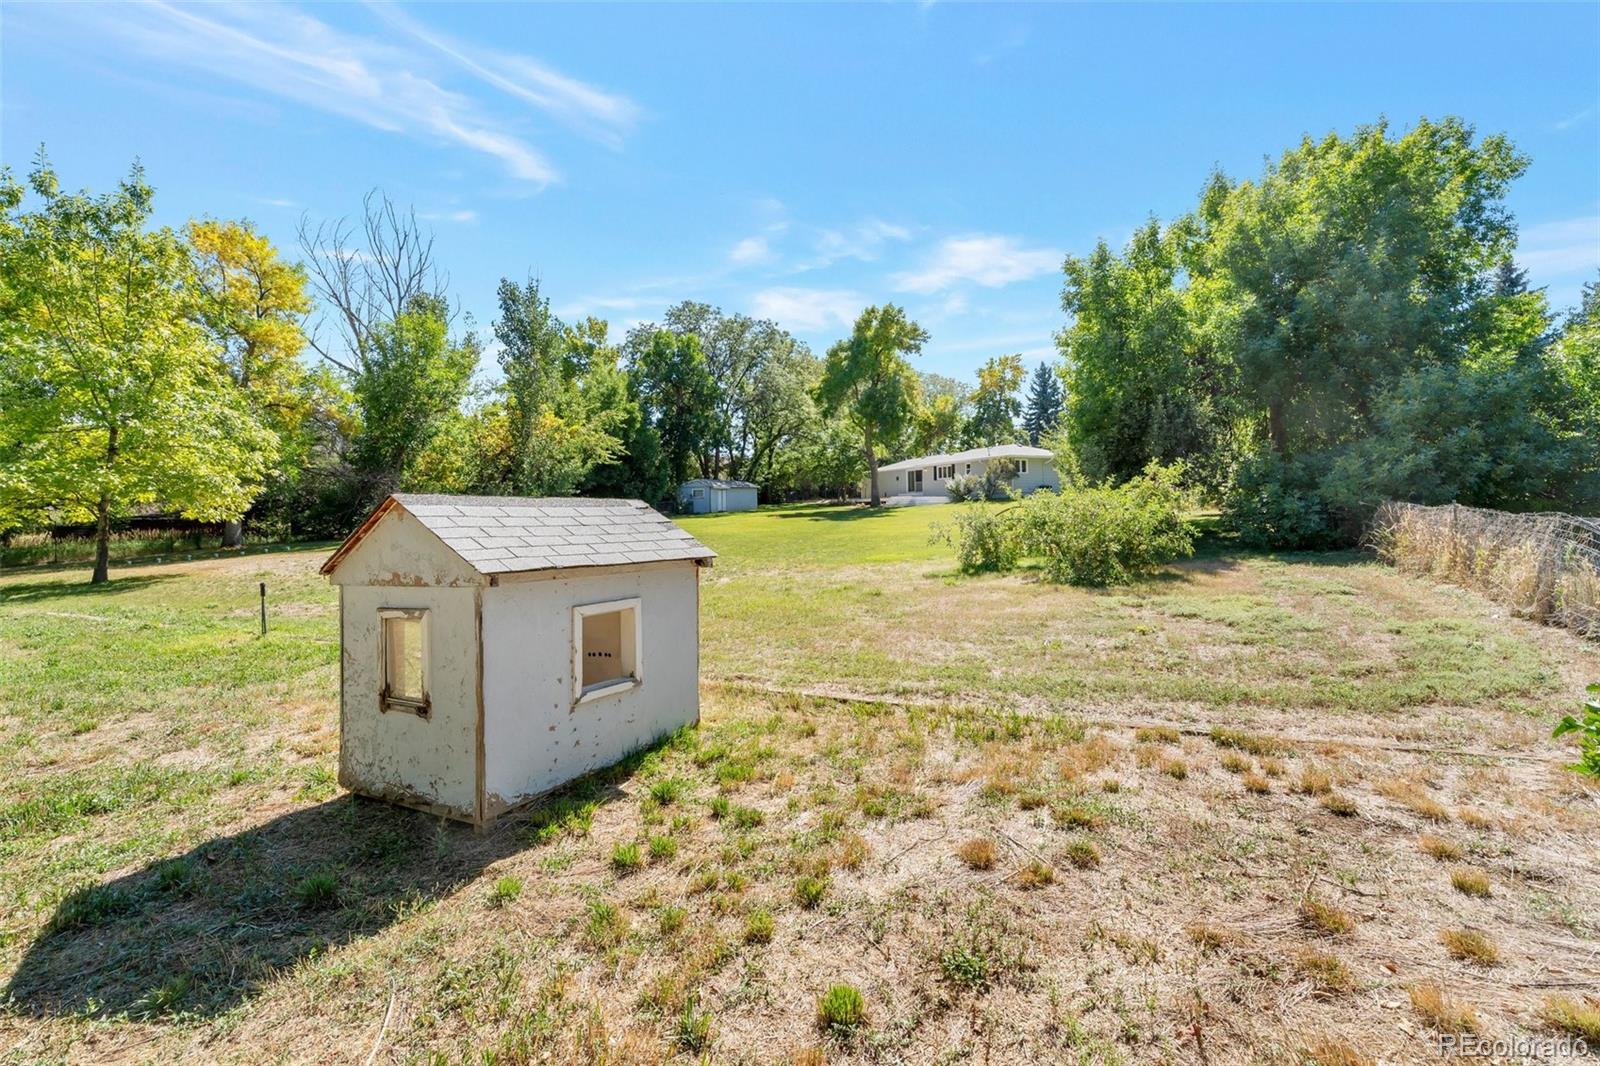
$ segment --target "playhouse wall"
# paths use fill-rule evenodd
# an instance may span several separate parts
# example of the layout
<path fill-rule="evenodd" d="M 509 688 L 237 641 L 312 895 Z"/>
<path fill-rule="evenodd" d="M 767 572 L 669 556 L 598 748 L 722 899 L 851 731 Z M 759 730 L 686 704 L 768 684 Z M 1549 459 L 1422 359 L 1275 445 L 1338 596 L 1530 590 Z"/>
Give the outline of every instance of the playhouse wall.
<path fill-rule="evenodd" d="M 486 817 L 491 816 L 585 773 L 614 762 L 685 725 L 698 722 L 698 568 L 690 561 L 563 571 L 552 575 L 506 580 L 483 591 L 483 641 Z M 640 637 L 641 685 L 574 705 L 574 606 L 633 598 L 641 600 Z"/>

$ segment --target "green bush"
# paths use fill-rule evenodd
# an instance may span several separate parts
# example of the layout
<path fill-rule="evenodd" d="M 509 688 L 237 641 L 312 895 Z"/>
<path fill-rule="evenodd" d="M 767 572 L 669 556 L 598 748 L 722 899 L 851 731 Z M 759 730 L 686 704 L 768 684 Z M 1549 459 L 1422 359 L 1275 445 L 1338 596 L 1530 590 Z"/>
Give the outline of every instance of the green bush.
<path fill-rule="evenodd" d="M 1327 548 L 1346 540 L 1341 521 L 1324 499 L 1320 486 L 1322 472 L 1306 461 L 1287 461 L 1267 456 L 1250 460 L 1241 466 L 1224 501 L 1224 526 L 1238 533 L 1241 543 L 1248 547 L 1310 550 Z"/>
<path fill-rule="evenodd" d="M 1600 684 L 1591 684 L 1587 690 L 1591 698 L 1584 703 L 1582 719 L 1570 715 L 1564 716 L 1554 731 L 1553 736 L 1559 737 L 1571 732 L 1578 732 L 1580 736 L 1580 757 L 1578 762 L 1569 765 L 1568 769 L 1587 776 L 1600 779 Z"/>
<path fill-rule="evenodd" d="M 1180 484 L 1181 467 L 1151 463 L 1143 474 L 1120 485 L 1067 483 L 1060 494 L 1042 491 L 1027 498 L 1016 508 L 1015 524 L 1021 553 L 1041 560 L 1047 578 L 1053 582 L 1095 586 L 1123 583 L 1152 573 L 1171 560 L 1193 554 L 1193 529 L 1183 517 L 1187 502 Z"/>
<path fill-rule="evenodd" d="M 1009 517 L 1010 509 L 998 510 L 982 506 L 961 509 L 956 515 L 952 526 L 938 525 L 933 530 L 933 541 L 954 545 L 956 552 L 958 568 L 965 573 L 1002 572 L 1014 569 L 1020 557 L 1021 547 L 1016 533 L 1014 517 Z"/>

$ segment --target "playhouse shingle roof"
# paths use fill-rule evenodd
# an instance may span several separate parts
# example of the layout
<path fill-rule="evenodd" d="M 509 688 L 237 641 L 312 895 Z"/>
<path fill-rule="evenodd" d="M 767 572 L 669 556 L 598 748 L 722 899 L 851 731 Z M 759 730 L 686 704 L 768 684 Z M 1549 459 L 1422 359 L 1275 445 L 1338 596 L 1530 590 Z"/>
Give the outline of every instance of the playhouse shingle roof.
<path fill-rule="evenodd" d="M 339 561 L 391 506 L 401 507 L 479 572 L 487 575 L 575 567 L 620 565 L 668 560 L 710 561 L 716 554 L 644 502 L 624 499 L 489 497 L 422 494 L 396 494 L 388 498 L 322 567 L 329 574 Z"/>

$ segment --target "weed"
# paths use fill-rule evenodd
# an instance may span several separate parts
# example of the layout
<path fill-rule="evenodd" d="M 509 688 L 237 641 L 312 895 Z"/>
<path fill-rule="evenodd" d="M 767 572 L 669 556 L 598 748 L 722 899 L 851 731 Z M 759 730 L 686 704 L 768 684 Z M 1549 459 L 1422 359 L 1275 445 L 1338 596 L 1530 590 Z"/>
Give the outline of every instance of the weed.
<path fill-rule="evenodd" d="M 642 850 L 636 841 L 618 842 L 613 849 L 611 860 L 612 867 L 619 874 L 631 873 L 641 867 L 643 863 Z"/>
<path fill-rule="evenodd" d="M 1186 779 L 1189 771 L 1186 762 L 1179 758 L 1163 758 L 1159 764 L 1159 768 L 1162 773 L 1177 780 L 1181 781 Z"/>
<path fill-rule="evenodd" d="M 727 817 L 731 808 L 731 803 L 726 795 L 718 794 L 709 803 L 709 809 L 712 817 L 719 820 Z"/>
<path fill-rule="evenodd" d="M 1209 736 L 1213 743 L 1221 747 L 1236 749 L 1257 756 L 1269 756 L 1283 753 L 1290 749 L 1271 738 L 1223 727 L 1215 727 L 1210 731 Z"/>
<path fill-rule="evenodd" d="M 1499 961 L 1500 955 L 1497 945 L 1483 933 L 1468 929 L 1443 930 L 1439 935 L 1440 941 L 1452 957 L 1486 966 L 1494 965 Z"/>
<path fill-rule="evenodd" d="M 945 948 L 940 954 L 940 966 L 946 980 L 976 988 L 986 987 L 990 981 L 989 964 L 985 955 L 964 943 L 956 943 Z"/>
<path fill-rule="evenodd" d="M 519 898 L 524 888 L 522 880 L 514 876 L 507 875 L 497 878 L 490 892 L 490 906 L 501 907 Z"/>
<path fill-rule="evenodd" d="M 698 1053 L 704 1051 L 710 1044 L 713 1018 L 710 1012 L 698 1010 L 694 996 L 689 996 L 686 1001 L 673 1029 L 673 1043 L 679 1050 L 689 1053 Z"/>
<path fill-rule="evenodd" d="M 1311 766 L 1307 766 L 1302 769 L 1295 787 L 1295 791 L 1303 794 L 1322 796 L 1329 794 L 1332 789 L 1332 777 L 1325 771 Z"/>
<path fill-rule="evenodd" d="M 1180 734 L 1176 728 L 1152 726 L 1154 727 L 1140 727 L 1135 730 L 1135 740 L 1140 743 L 1178 744 L 1180 740 Z"/>
<path fill-rule="evenodd" d="M 1079 869 L 1088 869 L 1097 867 L 1101 864 L 1102 856 L 1099 848 L 1092 839 L 1078 838 L 1069 842 L 1063 851 L 1062 856 L 1068 863 Z"/>
<path fill-rule="evenodd" d="M 1356 988 L 1355 978 L 1345 964 L 1333 955 L 1310 949 L 1299 951 L 1295 958 L 1295 969 L 1303 977 L 1308 980 L 1317 991 L 1329 995 L 1348 993 Z"/>
<path fill-rule="evenodd" d="M 1446 994 L 1437 983 L 1426 982 L 1411 986 L 1409 990 L 1409 997 L 1415 1011 L 1429 1026 L 1442 1033 L 1478 1033 L 1482 1027 L 1474 1007 Z"/>
<path fill-rule="evenodd" d="M 686 922 L 687 912 L 683 907 L 675 905 L 668 905 L 661 908 L 657 917 L 657 927 L 659 935 L 663 938 L 670 938 L 682 930 Z"/>
<path fill-rule="evenodd" d="M 649 787 L 649 794 L 655 801 L 663 806 L 669 806 L 684 796 L 688 791 L 688 784 L 680 778 L 672 777 L 664 777 L 653 781 Z"/>
<path fill-rule="evenodd" d="M 1261 774 L 1252 772 L 1244 776 L 1241 783 L 1246 791 L 1257 795 L 1271 793 L 1271 787 L 1270 780 Z"/>
<path fill-rule="evenodd" d="M 615 905 L 598 898 L 589 900 L 584 932 L 587 942 L 597 950 L 606 950 L 619 944 L 628 931 L 628 919 Z"/>
<path fill-rule="evenodd" d="M 854 986 L 842 983 L 830 986 L 819 1001 L 817 1018 L 819 1027 L 840 1039 L 849 1039 L 866 1020 L 866 1005 L 862 994 Z"/>
<path fill-rule="evenodd" d="M 1464 824 L 1475 829 L 1485 830 L 1493 827 L 1493 819 L 1482 812 L 1472 808 L 1463 807 L 1458 810 L 1458 816 Z"/>
<path fill-rule="evenodd" d="M 1355 817 L 1359 812 L 1359 808 L 1353 799 L 1341 793 L 1330 792 L 1322 798 L 1321 804 L 1325 810 L 1338 817 Z"/>
<path fill-rule="evenodd" d="M 838 862 L 841 867 L 851 870 L 858 870 L 868 856 L 870 849 L 865 839 L 858 834 L 852 833 L 843 837 L 839 843 L 839 853 Z"/>
<path fill-rule="evenodd" d="M 678 851 L 678 844 L 677 839 L 669 835 L 654 835 L 649 838 L 648 845 L 650 858 L 652 862 L 669 860 L 675 857 Z"/>
<path fill-rule="evenodd" d="M 996 860 L 996 848 L 992 841 L 986 838 L 974 838 L 968 840 L 959 847 L 957 854 L 968 867 L 977 870 L 987 870 L 992 868 Z"/>
<path fill-rule="evenodd" d="M 1347 1042 L 1326 1036 L 1316 1038 L 1302 1048 L 1300 1054 L 1300 1066 L 1376 1066 L 1376 1060 L 1358 1050 Z"/>
<path fill-rule="evenodd" d="M 319 871 L 306 876 L 296 885 L 294 893 L 301 906 L 308 910 L 326 910 L 337 906 L 340 900 L 340 884 L 338 876 L 330 871 Z"/>
<path fill-rule="evenodd" d="M 1583 1039 L 1592 1049 L 1600 1045 L 1600 1000 L 1590 999 L 1582 1002 L 1568 995 L 1551 995 L 1546 998 L 1541 1006 L 1540 1017 L 1553 1029 Z"/>
<path fill-rule="evenodd" d="M 179 973 L 166 980 L 150 992 L 145 1001 L 145 1013 L 151 1016 L 160 1016 L 174 1014 L 188 996 L 192 986 L 192 976 L 188 973 Z"/>
<path fill-rule="evenodd" d="M 1051 866 L 1039 859 L 1033 859 L 1018 870 L 1017 879 L 1022 888 L 1031 890 L 1047 886 L 1055 881 L 1055 872 Z"/>
<path fill-rule="evenodd" d="M 774 920 L 771 912 L 764 908 L 755 908 L 746 917 L 743 938 L 746 943 L 757 944 L 766 944 L 772 940 L 774 933 Z"/>
<path fill-rule="evenodd" d="M 1453 888 L 1466 895 L 1482 898 L 1488 897 L 1492 892 L 1489 877 L 1483 870 L 1467 867 L 1457 867 L 1451 871 L 1450 882 Z"/>
<path fill-rule="evenodd" d="M 1354 931 L 1356 924 L 1354 916 L 1347 911 L 1335 905 L 1308 896 L 1299 904 L 1298 915 L 1305 925 L 1322 934 L 1330 936 L 1344 936 Z"/>
<path fill-rule="evenodd" d="M 1236 931 L 1223 926 L 1208 922 L 1190 924 L 1186 930 L 1191 941 L 1203 951 L 1211 951 L 1237 945 L 1243 940 L 1242 935 Z"/>
<path fill-rule="evenodd" d="M 765 815 L 761 810 L 752 807 L 742 806 L 733 806 L 726 817 L 735 826 L 742 829 L 748 829 L 758 827 L 764 823 Z"/>
<path fill-rule="evenodd" d="M 1459 845 L 1447 839 L 1429 834 L 1425 834 L 1418 838 L 1419 849 L 1425 854 L 1437 860 L 1444 861 L 1457 861 L 1462 858 L 1463 852 Z"/>
<path fill-rule="evenodd" d="M 794 896 L 799 905 L 804 909 L 813 909 L 819 905 L 826 894 L 828 883 L 826 878 L 807 875 L 799 878 L 796 882 L 794 888 Z"/>
<path fill-rule="evenodd" d="M 1221 767 L 1227 772 L 1238 774 L 1251 770 L 1253 763 L 1251 759 L 1236 752 L 1230 751 L 1224 753 L 1220 760 Z"/>
<path fill-rule="evenodd" d="M 48 927 L 51 933 L 78 928 L 95 926 L 131 911 L 135 904 L 134 898 L 122 889 L 110 886 L 92 885 L 76 889 L 64 896 L 53 914 Z"/>

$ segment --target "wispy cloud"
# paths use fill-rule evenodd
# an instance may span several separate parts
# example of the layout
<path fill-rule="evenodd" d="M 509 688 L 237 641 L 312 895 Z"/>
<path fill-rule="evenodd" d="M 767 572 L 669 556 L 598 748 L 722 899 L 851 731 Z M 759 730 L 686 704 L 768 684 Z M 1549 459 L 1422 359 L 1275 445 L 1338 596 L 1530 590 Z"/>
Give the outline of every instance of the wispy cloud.
<path fill-rule="evenodd" d="M 1600 267 L 1600 215 L 1590 215 L 1526 226 L 1520 231 L 1516 259 L 1536 280 L 1580 272 L 1593 271 Z"/>
<path fill-rule="evenodd" d="M 443 221 L 463 224 L 476 222 L 478 218 L 477 212 L 469 209 L 452 210 L 425 212 L 419 212 L 417 217 L 430 221 Z"/>
<path fill-rule="evenodd" d="M 1562 132 L 1571 129 L 1583 124 L 1595 115 L 1596 109 L 1591 105 L 1551 124 L 1555 131 Z"/>
<path fill-rule="evenodd" d="M 849 325 L 868 303 L 859 293 L 849 290 L 782 286 L 759 291 L 752 298 L 751 307 L 754 317 L 774 320 L 787 329 L 801 331 L 819 331 L 836 325 Z"/>
<path fill-rule="evenodd" d="M 922 268 L 897 274 L 892 279 L 897 291 L 931 294 L 965 283 L 996 288 L 1056 270 L 1063 258 L 1062 252 L 1046 247 L 1026 247 L 1015 237 L 979 234 L 945 239 Z"/>
<path fill-rule="evenodd" d="M 799 264 L 796 269 L 802 271 L 824 268 L 842 260 L 851 259 L 867 262 L 876 260 L 889 243 L 910 240 L 913 232 L 907 227 L 875 218 L 868 218 L 852 226 L 820 229 L 815 234 L 812 256 Z"/>
<path fill-rule="evenodd" d="M 1030 30 L 1025 26 L 1013 26 L 1003 33 L 989 46 L 973 56 L 973 64 L 980 66 L 986 66 L 1009 53 L 1025 46 L 1029 38 Z"/>
<path fill-rule="evenodd" d="M 236 83 L 384 131 L 451 144 L 498 160 L 516 178 L 542 186 L 560 179 L 556 167 L 509 122 L 490 113 L 482 101 L 445 86 L 434 57 L 441 52 L 461 64 L 479 63 L 483 70 L 467 69 L 503 92 L 603 140 L 617 141 L 633 124 L 639 111 L 627 98 L 598 90 L 522 57 L 495 54 L 487 59 L 437 39 L 408 16 L 380 7 L 385 23 L 403 30 L 407 40 L 387 40 L 345 32 L 296 7 L 276 4 L 186 6 L 157 0 L 124 6 L 60 5 L 66 17 L 91 21 L 137 51 L 170 65 Z"/>
<path fill-rule="evenodd" d="M 565 75 L 527 57 L 474 47 L 424 25 L 389 2 L 375 2 L 369 6 L 386 22 L 448 58 L 485 83 L 534 106 L 577 131 L 617 149 L 640 118 L 641 110 L 630 98 L 592 86 Z"/>

